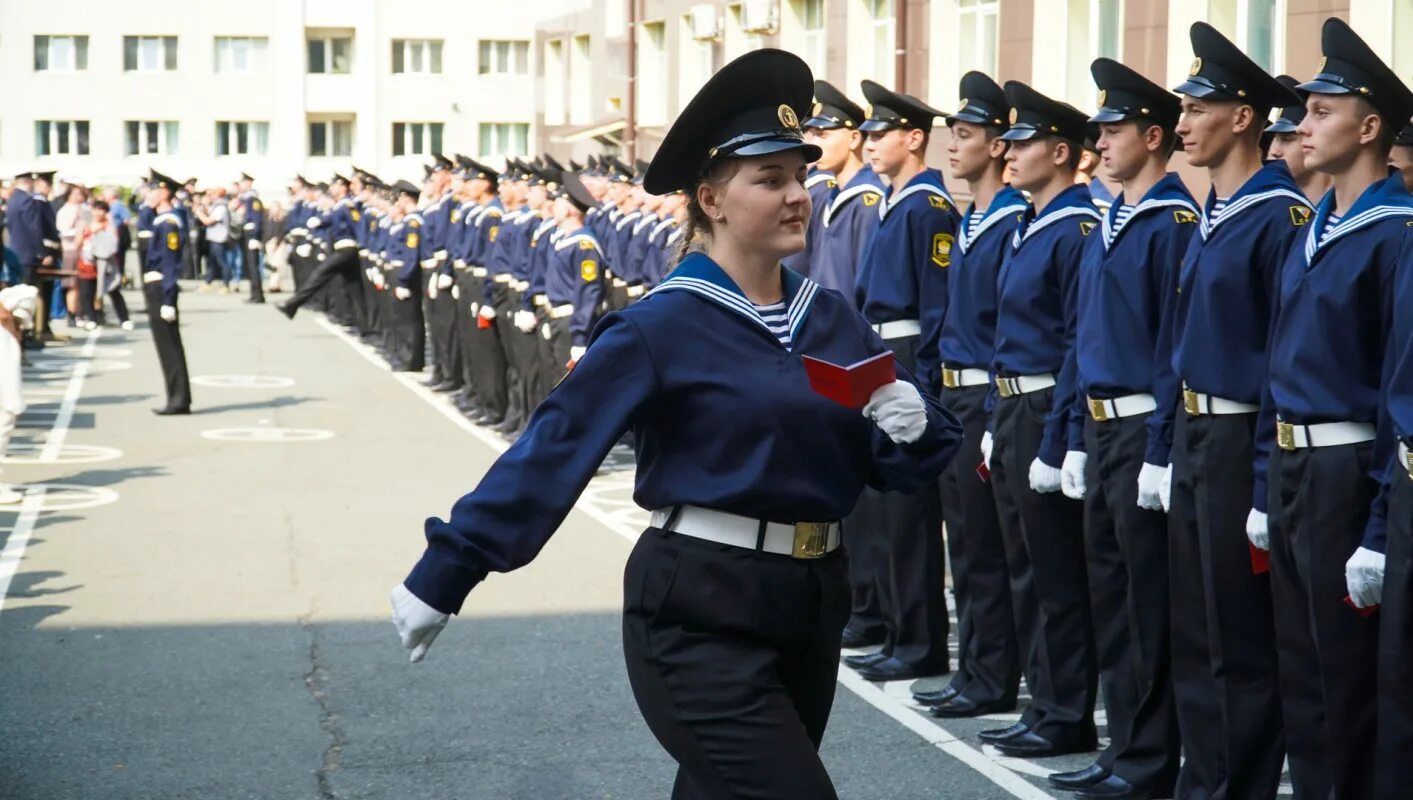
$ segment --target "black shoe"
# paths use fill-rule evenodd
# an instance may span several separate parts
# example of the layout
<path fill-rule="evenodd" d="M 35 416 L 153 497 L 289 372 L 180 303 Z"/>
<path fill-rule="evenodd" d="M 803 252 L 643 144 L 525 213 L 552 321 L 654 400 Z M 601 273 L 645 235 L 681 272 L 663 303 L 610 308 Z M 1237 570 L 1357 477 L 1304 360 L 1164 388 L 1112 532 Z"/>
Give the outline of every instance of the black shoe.
<path fill-rule="evenodd" d="M 462 383 L 449 381 L 445 381 L 431 388 L 435 392 L 442 393 L 456 391 L 460 391 L 463 387 Z"/>
<path fill-rule="evenodd" d="M 847 627 L 843 631 L 841 646 L 845 648 L 854 649 L 882 644 L 884 640 L 884 635 L 880 633 L 875 635 L 866 634 Z"/>
<path fill-rule="evenodd" d="M 1112 774 L 1102 780 L 1086 788 L 1079 789 L 1076 793 L 1077 797 L 1083 800 L 1150 800 L 1154 795 L 1151 791 L 1137 787 L 1120 777 Z"/>
<path fill-rule="evenodd" d="M 947 702 L 957 697 L 960 693 L 957 689 L 950 685 L 940 690 L 925 692 L 917 692 L 913 693 L 913 700 L 919 704 L 927 706 L 936 706 Z"/>
<path fill-rule="evenodd" d="M 889 658 L 886 654 L 879 652 L 866 654 L 846 656 L 843 659 L 844 664 L 849 667 L 854 669 L 858 669 L 876 664 L 886 660 Z"/>
<path fill-rule="evenodd" d="M 445 379 L 435 374 L 427 380 L 422 382 L 421 385 L 425 388 L 435 390 L 435 387 L 442 384 L 445 380 Z"/>
<path fill-rule="evenodd" d="M 292 304 L 288 303 L 275 304 L 275 308 L 281 313 L 291 320 L 295 317 L 297 310 Z"/>
<path fill-rule="evenodd" d="M 1053 773 L 1047 776 L 1047 780 L 1052 786 L 1069 791 L 1075 791 L 1092 787 L 1108 778 L 1111 772 L 1097 763 L 1079 770 Z"/>
<path fill-rule="evenodd" d="M 1003 729 L 982 730 L 978 735 L 981 740 L 986 743 L 993 744 L 1011 739 L 1029 732 L 1029 727 L 1021 722 L 1017 722 Z"/>
<path fill-rule="evenodd" d="M 1019 758 L 1042 758 L 1094 751 L 1098 743 L 1093 736 L 1083 737 L 1071 737 L 1058 741 L 1053 741 L 1033 732 L 1027 732 L 1020 735 L 996 742 L 995 746 L 1003 755 Z"/>
<path fill-rule="evenodd" d="M 502 423 L 504 418 L 503 417 L 485 416 L 475 424 L 480 425 L 478 426 L 489 428 L 494 428 Z"/>
<path fill-rule="evenodd" d="M 189 415 L 190 411 L 189 407 L 183 408 L 167 408 L 165 407 L 152 409 L 152 413 L 158 416 L 185 415 Z"/>
<path fill-rule="evenodd" d="M 997 713 L 1006 713 L 1014 711 L 1016 707 L 1015 701 L 1007 702 L 999 700 L 976 702 L 960 694 L 950 700 L 932 707 L 929 713 L 934 717 L 943 718 L 968 718 Z"/>
<path fill-rule="evenodd" d="M 252 298 L 244 301 L 248 304 L 264 304 L 265 300 L 262 298 Z"/>
<path fill-rule="evenodd" d="M 927 670 L 920 670 L 898 659 L 890 657 L 878 663 L 860 668 L 857 672 L 862 679 L 879 682 L 916 679 L 940 674 L 940 672 Z"/>

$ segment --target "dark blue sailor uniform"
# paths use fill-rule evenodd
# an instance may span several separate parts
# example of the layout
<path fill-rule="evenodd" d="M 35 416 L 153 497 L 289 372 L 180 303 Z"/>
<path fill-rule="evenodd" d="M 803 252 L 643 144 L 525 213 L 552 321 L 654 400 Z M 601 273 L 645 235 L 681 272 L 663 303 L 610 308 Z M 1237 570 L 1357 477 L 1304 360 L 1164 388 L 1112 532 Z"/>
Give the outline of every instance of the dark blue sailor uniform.
<path fill-rule="evenodd" d="M 161 318 L 160 309 L 165 306 L 176 308 L 179 289 L 178 281 L 183 269 L 182 255 L 185 243 L 182 222 L 175 213 L 168 211 L 155 215 L 152 229 L 153 235 L 143 267 L 144 293 L 149 321 L 164 378 L 166 402 L 162 410 L 186 413 L 191 404 L 191 393 L 185 356 L 179 328 L 180 317 L 169 322 Z"/>
<path fill-rule="evenodd" d="M 850 296 L 857 285 L 857 269 L 864 252 L 881 220 L 878 211 L 885 193 L 883 182 L 871 168 L 863 166 L 849 181 L 847 186 L 840 187 L 821 200 L 820 214 L 812 221 L 808 239 L 810 243 L 809 277 L 823 287 Z"/>

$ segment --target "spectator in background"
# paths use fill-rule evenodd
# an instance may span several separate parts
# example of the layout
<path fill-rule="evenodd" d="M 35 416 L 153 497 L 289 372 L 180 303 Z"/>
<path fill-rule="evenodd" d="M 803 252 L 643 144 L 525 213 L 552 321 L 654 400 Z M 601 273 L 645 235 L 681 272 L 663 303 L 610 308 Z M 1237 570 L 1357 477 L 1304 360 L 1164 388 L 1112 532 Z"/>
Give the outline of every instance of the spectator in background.
<path fill-rule="evenodd" d="M 120 234 L 109 216 L 110 208 L 105 201 L 95 201 L 92 205 L 93 220 L 84 233 L 79 264 L 80 300 L 80 316 L 86 329 L 93 329 L 101 321 L 104 297 L 108 299 L 123 330 L 133 330 L 125 300 L 121 294 L 122 268 L 118 260 Z"/>
<path fill-rule="evenodd" d="M 62 281 L 66 308 L 68 313 L 71 327 L 75 324 L 75 319 L 78 309 L 78 293 L 75 275 L 79 253 L 79 245 L 81 234 L 91 222 L 91 213 L 86 205 L 87 191 L 82 185 L 69 184 L 65 196 L 65 201 L 56 214 L 56 226 L 59 232 L 62 251 L 61 269 L 64 274 Z"/>
<path fill-rule="evenodd" d="M 214 188 L 204 193 L 200 202 L 193 206 L 194 215 L 204 228 L 207 253 L 206 280 L 200 291 L 209 291 L 217 280 L 224 281 L 221 288 L 222 294 L 231 291 L 227 253 L 227 244 L 230 233 L 230 211 L 225 199 L 224 189 Z"/>
<path fill-rule="evenodd" d="M 114 260 L 120 280 L 125 273 L 127 254 L 132 245 L 132 231 L 128 223 L 133 216 L 131 210 L 121 199 L 116 189 L 110 187 L 103 192 L 103 201 L 109 206 L 109 217 L 117 234 L 118 248 Z"/>

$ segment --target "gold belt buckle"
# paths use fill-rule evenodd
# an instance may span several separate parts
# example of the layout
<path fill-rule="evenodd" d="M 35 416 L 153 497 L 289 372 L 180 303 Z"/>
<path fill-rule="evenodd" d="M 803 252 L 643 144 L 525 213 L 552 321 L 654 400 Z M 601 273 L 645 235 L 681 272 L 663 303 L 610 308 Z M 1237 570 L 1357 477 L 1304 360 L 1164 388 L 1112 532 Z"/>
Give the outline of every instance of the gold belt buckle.
<path fill-rule="evenodd" d="M 1197 416 L 1201 414 L 1199 403 L 1199 398 L 1197 393 L 1188 389 L 1184 388 L 1183 392 L 1184 406 L 1186 413 L 1193 416 Z"/>
<path fill-rule="evenodd" d="M 1109 417 L 1103 400 L 1092 398 L 1088 398 L 1089 409 L 1092 417 L 1098 422 L 1103 422 L 1108 421 Z"/>
<path fill-rule="evenodd" d="M 1288 423 L 1277 421 L 1277 440 L 1278 446 L 1282 449 L 1290 451 L 1296 449 L 1294 431 L 1294 426 Z"/>
<path fill-rule="evenodd" d="M 1012 391 L 1011 385 L 1009 382 L 1010 379 L 998 377 L 996 381 L 999 395 L 1003 398 L 1010 398 L 1016 393 Z"/>
<path fill-rule="evenodd" d="M 818 559 L 827 554 L 830 523 L 804 522 L 795 524 L 792 558 L 801 559 Z"/>
<path fill-rule="evenodd" d="M 953 389 L 958 388 L 959 382 L 959 374 L 957 370 L 944 368 L 942 372 L 942 383 L 945 388 Z"/>

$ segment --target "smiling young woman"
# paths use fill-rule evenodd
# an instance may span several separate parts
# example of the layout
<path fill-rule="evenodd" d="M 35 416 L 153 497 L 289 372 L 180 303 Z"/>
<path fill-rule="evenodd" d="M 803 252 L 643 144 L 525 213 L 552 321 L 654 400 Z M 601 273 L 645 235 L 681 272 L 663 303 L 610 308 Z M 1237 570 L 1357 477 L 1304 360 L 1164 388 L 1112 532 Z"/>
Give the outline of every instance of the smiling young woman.
<path fill-rule="evenodd" d="M 612 445 L 631 428 L 638 462 L 635 499 L 654 513 L 625 570 L 624 649 L 630 683 L 645 721 L 679 766 L 673 798 L 832 798 L 837 795 L 817 753 L 833 700 L 841 633 L 850 609 L 838 520 L 851 511 L 865 485 L 911 492 L 934 481 L 959 444 L 960 426 L 898 366 L 895 381 L 876 390 L 861 414 L 812 392 L 801 355 L 847 365 L 886 352 L 884 344 L 847 300 L 780 266 L 780 259 L 802 247 L 810 205 L 802 185 L 806 164 L 820 154 L 803 140 L 797 119 L 811 99 L 811 73 L 798 56 L 762 49 L 738 58 L 710 79 L 671 129 L 646 174 L 644 187 L 655 195 L 682 190 L 690 197 L 693 248 L 646 298 L 600 321 L 580 362 L 537 409 L 524 434 L 445 520 L 427 520 L 427 552 L 393 593 L 394 621 L 417 662 L 471 589 L 491 572 L 507 572 L 530 562 L 561 523 Z"/>

